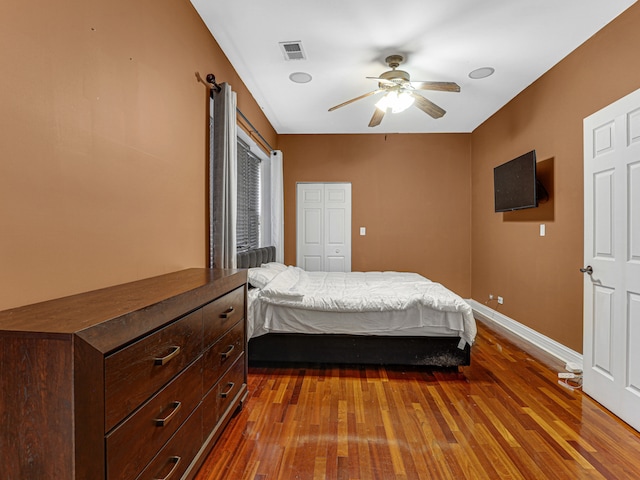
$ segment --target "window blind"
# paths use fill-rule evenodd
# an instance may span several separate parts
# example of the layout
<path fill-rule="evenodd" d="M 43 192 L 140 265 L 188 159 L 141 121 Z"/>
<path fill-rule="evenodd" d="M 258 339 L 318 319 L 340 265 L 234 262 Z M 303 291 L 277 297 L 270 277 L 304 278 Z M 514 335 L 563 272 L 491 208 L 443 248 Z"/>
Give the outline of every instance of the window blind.
<path fill-rule="evenodd" d="M 238 182 L 237 193 L 237 252 L 245 251 L 260 246 L 260 159 L 250 151 L 250 147 L 242 140 L 238 138 L 237 153 Z"/>

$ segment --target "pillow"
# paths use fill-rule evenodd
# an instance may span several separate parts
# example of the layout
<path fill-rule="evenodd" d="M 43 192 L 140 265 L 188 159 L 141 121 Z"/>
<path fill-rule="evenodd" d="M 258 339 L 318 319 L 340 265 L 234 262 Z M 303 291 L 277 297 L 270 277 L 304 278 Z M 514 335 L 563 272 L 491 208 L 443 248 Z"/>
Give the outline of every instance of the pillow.
<path fill-rule="evenodd" d="M 261 267 L 274 270 L 279 272 L 287 270 L 288 267 L 286 265 L 276 262 L 270 262 L 268 263 L 262 264 Z"/>
<path fill-rule="evenodd" d="M 258 267 L 254 268 L 250 268 L 248 271 L 248 280 L 251 285 L 257 288 L 264 288 L 274 277 L 280 273 L 280 272 L 274 269 Z"/>

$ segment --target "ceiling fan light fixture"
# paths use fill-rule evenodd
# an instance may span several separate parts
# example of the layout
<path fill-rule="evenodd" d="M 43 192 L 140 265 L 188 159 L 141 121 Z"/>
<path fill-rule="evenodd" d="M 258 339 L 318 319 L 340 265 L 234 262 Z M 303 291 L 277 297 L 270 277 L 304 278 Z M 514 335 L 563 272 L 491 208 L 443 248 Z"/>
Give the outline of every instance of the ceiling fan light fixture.
<path fill-rule="evenodd" d="M 399 113 L 409 108 L 414 102 L 414 97 L 405 91 L 399 93 L 395 90 L 387 93 L 376 103 L 376 107 L 385 113 L 388 109 L 392 109 L 392 113 Z"/>

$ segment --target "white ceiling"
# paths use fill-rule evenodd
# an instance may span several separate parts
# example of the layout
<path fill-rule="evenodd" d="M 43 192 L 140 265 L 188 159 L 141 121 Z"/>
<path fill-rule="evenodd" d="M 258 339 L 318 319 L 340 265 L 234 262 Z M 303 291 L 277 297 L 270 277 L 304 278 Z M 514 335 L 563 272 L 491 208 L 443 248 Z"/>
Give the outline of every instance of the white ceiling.
<path fill-rule="evenodd" d="M 190 0 L 275 129 L 280 134 L 311 133 L 402 133 L 471 132 L 515 96 L 632 4 L 634 0 L 395 0 Z M 385 56 L 397 53 L 404 54 L 406 61 L 399 68 L 410 72 L 412 80 L 457 82 L 461 88 L 461 93 L 423 91 L 419 93 L 447 110 L 445 117 L 434 119 L 414 107 L 399 114 L 387 114 L 378 127 L 367 127 L 379 96 L 369 97 L 329 113 L 330 107 L 376 89 L 377 82 L 364 77 L 377 76 L 390 68 L 384 63 Z M 286 61 L 278 43 L 301 40 L 307 59 Z M 485 79 L 471 80 L 468 75 L 472 70 L 487 66 L 495 68 L 495 74 Z M 314 78 L 305 84 L 294 83 L 288 79 L 292 72 L 306 72 Z"/>

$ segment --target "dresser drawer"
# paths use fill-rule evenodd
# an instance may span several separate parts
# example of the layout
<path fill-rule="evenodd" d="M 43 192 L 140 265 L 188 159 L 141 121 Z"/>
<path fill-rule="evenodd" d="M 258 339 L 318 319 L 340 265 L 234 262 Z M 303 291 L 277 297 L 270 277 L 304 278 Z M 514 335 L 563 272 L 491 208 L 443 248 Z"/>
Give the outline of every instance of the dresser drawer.
<path fill-rule="evenodd" d="M 203 400 L 203 425 L 205 437 L 214 429 L 220 419 L 239 392 L 243 389 L 244 381 L 245 366 L 244 361 L 245 356 L 243 353 L 231 368 L 209 392 Z"/>
<path fill-rule="evenodd" d="M 199 451 L 203 441 L 202 422 L 202 408 L 198 407 L 171 439 L 145 469 L 136 480 L 155 480 L 159 479 L 174 480 L 181 479 Z"/>
<path fill-rule="evenodd" d="M 244 352 L 245 344 L 245 324 L 242 320 L 234 326 L 216 343 L 208 350 L 204 354 L 204 370 L 203 374 L 204 382 L 204 392 L 206 393 L 215 383 L 220 377 L 239 357 Z"/>
<path fill-rule="evenodd" d="M 201 334 L 202 330 L 202 310 L 199 309 L 150 335 L 105 358 L 105 432 L 107 432 L 145 401 L 185 367 L 196 359 L 202 348 Z"/>
<path fill-rule="evenodd" d="M 201 357 L 174 379 L 131 416 L 108 435 L 106 441 L 107 480 L 135 478 L 198 405 L 202 397 L 202 357 Z"/>
<path fill-rule="evenodd" d="M 205 349 L 217 341 L 221 335 L 229 329 L 234 324 L 244 317 L 245 293 L 244 286 L 236 289 L 208 304 L 203 307 L 204 327 L 204 331 L 203 344 Z"/>

